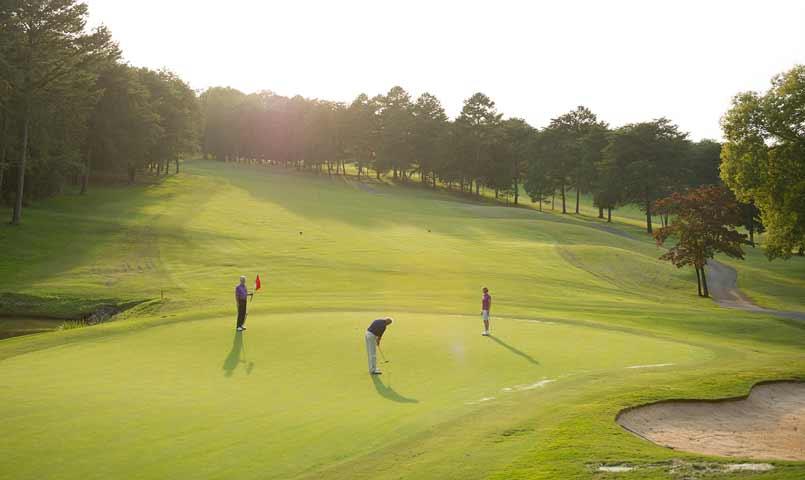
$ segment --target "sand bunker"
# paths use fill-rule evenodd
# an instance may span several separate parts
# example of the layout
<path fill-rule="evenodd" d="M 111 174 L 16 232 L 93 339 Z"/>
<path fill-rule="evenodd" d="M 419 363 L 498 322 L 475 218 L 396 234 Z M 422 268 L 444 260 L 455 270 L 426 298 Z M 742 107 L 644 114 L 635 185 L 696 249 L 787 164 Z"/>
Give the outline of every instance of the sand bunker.
<path fill-rule="evenodd" d="M 625 410 L 618 415 L 617 422 L 623 427 L 639 436 L 661 445 L 680 450 L 711 455 L 771 460 L 805 460 L 805 382 L 775 382 L 756 385 L 748 397 L 713 401 L 668 401 Z"/>

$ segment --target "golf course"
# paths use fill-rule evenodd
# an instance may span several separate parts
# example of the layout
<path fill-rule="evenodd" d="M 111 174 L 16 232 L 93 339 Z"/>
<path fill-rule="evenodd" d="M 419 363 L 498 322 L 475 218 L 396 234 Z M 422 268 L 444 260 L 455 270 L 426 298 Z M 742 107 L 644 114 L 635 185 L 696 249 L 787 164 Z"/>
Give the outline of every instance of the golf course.
<path fill-rule="evenodd" d="M 8 318 L 76 320 L 102 305 L 122 310 L 112 321 L 83 328 L 58 329 L 0 340 L 0 479 L 419 479 L 726 478 L 803 479 L 805 462 L 762 459 L 770 468 L 740 472 L 729 465 L 758 462 L 757 458 L 711 456 L 662 447 L 623 429 L 615 420 L 623 409 L 671 399 L 711 400 L 746 396 L 757 382 L 805 379 L 805 321 L 723 307 L 696 294 L 696 274 L 658 259 L 664 252 L 640 226 L 639 211 L 614 212 L 611 225 L 595 217 L 589 204 L 581 216 L 517 206 L 368 177 L 314 175 L 283 168 L 188 159 L 178 174 L 127 187 L 96 187 L 86 195 L 67 193 L 27 207 L 24 227 L 0 225 L 0 304 Z M 719 259 L 738 271 L 738 288 L 761 308 L 805 312 L 805 257 L 767 262 L 761 248 L 747 248 L 747 261 Z M 395 319 L 382 338 L 381 375 L 367 375 L 363 334 L 371 321 L 388 315 Z M 251 292 L 258 273 L 263 283 L 248 305 L 247 331 L 236 333 L 233 289 L 244 274 Z M 494 296 L 490 337 L 481 336 L 480 298 L 483 286 Z"/>

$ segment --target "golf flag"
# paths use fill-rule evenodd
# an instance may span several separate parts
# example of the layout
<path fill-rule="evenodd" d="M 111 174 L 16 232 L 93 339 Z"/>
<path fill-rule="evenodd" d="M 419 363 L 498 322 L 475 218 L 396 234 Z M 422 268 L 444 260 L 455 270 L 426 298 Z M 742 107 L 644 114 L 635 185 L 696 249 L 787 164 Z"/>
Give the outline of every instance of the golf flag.
<path fill-rule="evenodd" d="M 255 281 L 255 291 L 256 291 L 260 290 L 261 286 L 261 282 L 259 274 L 258 274 Z"/>

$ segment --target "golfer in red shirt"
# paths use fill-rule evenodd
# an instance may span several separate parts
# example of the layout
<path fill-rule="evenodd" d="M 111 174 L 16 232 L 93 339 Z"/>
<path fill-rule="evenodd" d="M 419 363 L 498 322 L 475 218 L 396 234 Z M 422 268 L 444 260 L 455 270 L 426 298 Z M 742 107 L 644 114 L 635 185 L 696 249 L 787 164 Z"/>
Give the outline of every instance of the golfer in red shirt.
<path fill-rule="evenodd" d="M 482 306 L 482 312 L 481 312 L 484 325 L 484 332 L 481 334 L 484 336 L 490 336 L 489 327 L 489 321 L 490 313 L 492 298 L 487 287 L 483 287 Z"/>

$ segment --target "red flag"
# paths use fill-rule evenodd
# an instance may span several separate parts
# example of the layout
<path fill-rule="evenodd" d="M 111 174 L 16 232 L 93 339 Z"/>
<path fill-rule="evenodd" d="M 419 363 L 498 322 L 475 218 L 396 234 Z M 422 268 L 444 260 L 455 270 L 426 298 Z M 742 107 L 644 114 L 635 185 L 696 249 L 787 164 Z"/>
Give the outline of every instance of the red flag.
<path fill-rule="evenodd" d="M 259 275 L 259 273 L 256 278 L 255 285 L 255 291 L 256 291 L 260 290 L 261 286 L 261 281 Z"/>

